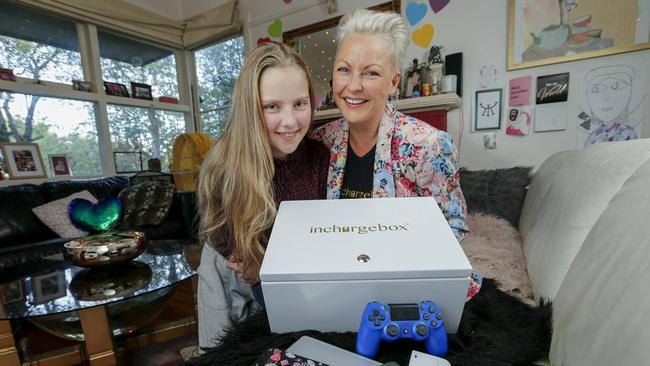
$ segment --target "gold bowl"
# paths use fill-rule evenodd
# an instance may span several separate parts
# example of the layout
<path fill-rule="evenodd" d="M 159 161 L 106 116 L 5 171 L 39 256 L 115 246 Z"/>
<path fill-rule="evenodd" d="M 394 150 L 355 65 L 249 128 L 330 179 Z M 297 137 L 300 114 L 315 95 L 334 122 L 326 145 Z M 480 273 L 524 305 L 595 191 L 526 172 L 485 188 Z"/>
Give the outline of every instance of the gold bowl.
<path fill-rule="evenodd" d="M 147 241 L 143 232 L 128 231 L 130 232 L 114 232 L 89 236 L 68 242 L 64 244 L 64 257 L 73 264 L 77 266 L 90 268 L 97 267 L 104 267 L 127 262 L 132 260 L 144 252 L 147 246 Z"/>

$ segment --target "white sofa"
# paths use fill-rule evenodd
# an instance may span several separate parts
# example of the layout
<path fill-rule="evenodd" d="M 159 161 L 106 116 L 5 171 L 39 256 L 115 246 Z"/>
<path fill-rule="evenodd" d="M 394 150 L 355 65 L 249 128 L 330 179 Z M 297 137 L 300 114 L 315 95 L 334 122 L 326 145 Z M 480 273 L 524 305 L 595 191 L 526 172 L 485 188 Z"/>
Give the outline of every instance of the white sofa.
<path fill-rule="evenodd" d="M 599 144 L 583 149 L 558 153 L 547 159 L 535 173 L 524 202 L 519 225 L 528 272 L 535 299 L 546 298 L 553 302 L 553 333 L 549 358 L 552 365 L 560 366 L 587 365 L 650 365 L 650 138 L 631 141 Z"/>

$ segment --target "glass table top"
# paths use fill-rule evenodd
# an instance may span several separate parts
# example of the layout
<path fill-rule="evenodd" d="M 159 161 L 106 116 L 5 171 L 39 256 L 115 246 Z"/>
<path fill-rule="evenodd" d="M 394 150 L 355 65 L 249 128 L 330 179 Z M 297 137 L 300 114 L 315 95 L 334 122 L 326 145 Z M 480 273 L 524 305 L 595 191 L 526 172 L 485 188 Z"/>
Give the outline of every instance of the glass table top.
<path fill-rule="evenodd" d="M 146 251 L 128 264 L 114 267 L 88 269 L 75 266 L 63 259 L 62 254 L 48 257 L 22 266 L 8 278 L 0 278 L 0 319 L 25 318 L 68 312 L 117 302 L 149 293 L 174 285 L 197 274 L 187 262 L 184 252 L 184 246 L 173 241 L 166 240 L 157 242 L 151 241 Z"/>

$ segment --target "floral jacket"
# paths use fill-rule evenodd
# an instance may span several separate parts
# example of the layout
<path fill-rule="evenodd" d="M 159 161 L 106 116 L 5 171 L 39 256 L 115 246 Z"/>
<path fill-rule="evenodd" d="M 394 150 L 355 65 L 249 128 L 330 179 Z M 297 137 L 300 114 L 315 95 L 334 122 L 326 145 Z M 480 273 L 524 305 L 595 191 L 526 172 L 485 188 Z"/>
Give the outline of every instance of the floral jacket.
<path fill-rule="evenodd" d="M 414 118 L 402 114 L 389 102 L 386 107 L 383 119 L 380 123 L 376 146 L 372 197 L 381 197 L 434 196 L 459 242 L 469 230 L 466 221 L 466 203 L 459 184 L 459 172 L 457 166 L 457 153 L 450 135 Z M 313 133 L 314 138 L 323 142 L 330 150 L 330 164 L 328 176 L 327 199 L 336 199 L 340 197 L 348 149 L 349 128 L 345 119 L 341 118 L 316 129 Z"/>

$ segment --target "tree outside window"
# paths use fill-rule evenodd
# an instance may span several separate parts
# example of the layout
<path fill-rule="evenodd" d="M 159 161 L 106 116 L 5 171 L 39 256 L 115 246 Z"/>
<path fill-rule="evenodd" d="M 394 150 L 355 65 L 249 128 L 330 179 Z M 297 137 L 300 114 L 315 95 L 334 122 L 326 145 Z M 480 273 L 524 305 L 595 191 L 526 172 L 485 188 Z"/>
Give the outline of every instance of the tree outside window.
<path fill-rule="evenodd" d="M 195 52 L 202 125 L 203 132 L 211 135 L 214 139 L 218 138 L 225 128 L 229 116 L 233 89 L 244 61 L 244 44 L 243 37 L 239 36 L 213 45 Z"/>

